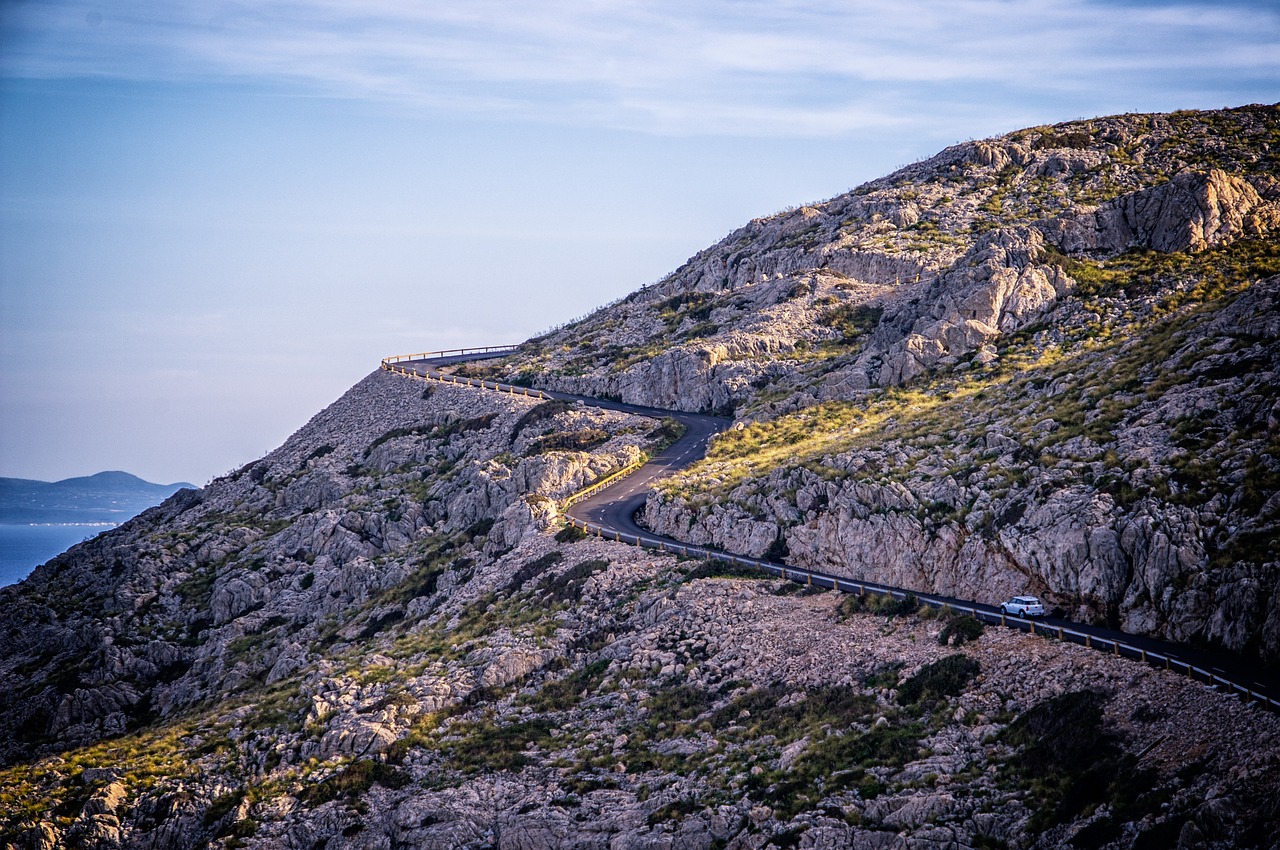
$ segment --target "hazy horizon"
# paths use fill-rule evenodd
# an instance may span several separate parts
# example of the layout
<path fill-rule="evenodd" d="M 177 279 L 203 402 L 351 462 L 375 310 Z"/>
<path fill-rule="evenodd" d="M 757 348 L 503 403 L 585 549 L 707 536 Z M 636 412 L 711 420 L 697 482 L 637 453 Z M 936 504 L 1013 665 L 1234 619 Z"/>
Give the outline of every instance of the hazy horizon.
<path fill-rule="evenodd" d="M 1280 13 L 1266 3 L 918 2 L 889 7 L 870 3 L 584 3 L 344 4 L 307 1 L 244 6 L 139 2 L 119 10 L 96 2 L 15 3 L 0 8 L 0 400 L 0 476 L 52 481 L 120 469 L 154 482 L 204 482 L 269 451 L 393 352 L 519 341 L 651 282 L 755 216 L 830 197 L 959 141 L 1041 124 L 1115 113 L 1232 106 L 1280 100 Z"/>

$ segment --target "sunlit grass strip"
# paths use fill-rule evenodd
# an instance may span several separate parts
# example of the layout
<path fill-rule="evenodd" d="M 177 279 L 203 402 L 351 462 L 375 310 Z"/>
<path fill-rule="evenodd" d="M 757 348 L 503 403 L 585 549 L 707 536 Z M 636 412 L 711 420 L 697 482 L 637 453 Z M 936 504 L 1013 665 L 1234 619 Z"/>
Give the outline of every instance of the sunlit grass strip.
<path fill-rule="evenodd" d="M 919 390 L 899 391 L 868 405 L 845 402 L 828 402 L 764 423 L 757 423 L 721 436 L 714 441 L 706 459 L 671 481 L 671 487 L 678 489 L 689 488 L 705 492 L 730 490 L 746 479 L 760 477 L 780 466 L 801 464 L 821 457 L 839 454 L 880 438 L 887 429 L 905 421 L 917 425 L 923 420 L 938 421 L 940 410 L 954 403 L 959 398 L 973 396 L 982 387 L 974 385 L 965 387 L 945 400 Z"/>
<path fill-rule="evenodd" d="M 190 748 L 184 739 L 191 735 L 192 729 L 186 724 L 176 724 L 159 729 L 145 731 L 98 743 L 58 756 L 53 756 L 32 764 L 17 764 L 0 771 L 0 808 L 8 827 L 47 818 L 56 805 L 69 797 L 86 793 L 79 778 L 85 770 L 91 768 L 113 768 L 120 771 L 120 781 L 132 791 L 151 789 L 160 779 L 197 778 L 201 772 L 191 757 Z"/>
<path fill-rule="evenodd" d="M 921 387 L 889 389 L 866 402 L 827 402 L 766 422 L 752 424 L 740 430 L 726 432 L 713 440 L 707 458 L 659 487 L 668 495 L 691 494 L 724 494 L 747 480 L 761 477 L 782 466 L 797 466 L 890 439 L 910 439 L 962 428 L 971 405 L 992 403 L 989 397 L 1033 371 L 1054 367 L 1064 355 L 1057 346 L 1033 354 L 1007 353 L 997 374 L 940 379 Z"/>

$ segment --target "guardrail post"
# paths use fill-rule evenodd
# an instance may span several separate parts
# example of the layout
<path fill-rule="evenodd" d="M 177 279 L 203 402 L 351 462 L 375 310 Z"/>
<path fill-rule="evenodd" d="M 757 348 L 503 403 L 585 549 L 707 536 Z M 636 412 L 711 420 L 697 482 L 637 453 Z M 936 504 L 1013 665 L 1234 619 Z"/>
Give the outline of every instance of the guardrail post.
<path fill-rule="evenodd" d="M 1113 641 L 1114 656 L 1119 657 L 1119 641 Z"/>
<path fill-rule="evenodd" d="M 1140 649 L 1142 661 L 1146 664 L 1148 660 L 1147 655 L 1147 651 L 1144 649 Z"/>
<path fill-rule="evenodd" d="M 1063 639 L 1063 629 L 1062 627 L 1058 627 L 1058 639 L 1061 640 Z"/>

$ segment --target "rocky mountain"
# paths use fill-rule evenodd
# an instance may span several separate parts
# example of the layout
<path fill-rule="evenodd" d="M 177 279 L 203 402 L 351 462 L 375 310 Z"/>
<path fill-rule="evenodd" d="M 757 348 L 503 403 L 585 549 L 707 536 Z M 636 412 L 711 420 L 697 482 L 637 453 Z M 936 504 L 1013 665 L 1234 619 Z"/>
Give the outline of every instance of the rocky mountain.
<path fill-rule="evenodd" d="M 1280 661 L 1280 349 L 1277 345 L 1280 256 L 1280 113 L 1274 106 L 1221 111 L 1123 116 L 1035 128 L 955 147 L 836 198 L 750 222 L 655 285 L 539 340 L 523 359 L 474 371 L 643 404 L 733 414 L 742 429 L 717 443 L 708 462 L 658 491 L 644 516 L 655 531 L 748 554 L 787 553 L 793 564 L 996 604 L 1016 592 L 1035 592 L 1072 618 Z"/>
<path fill-rule="evenodd" d="M 48 563 L 0 597 L 0 845 L 27 848 L 418 848 L 1043 848 L 1270 847 L 1280 826 L 1280 715 L 1141 663 L 878 598 L 820 592 L 727 567 L 585 537 L 562 524 L 556 501 L 657 448 L 671 431 L 655 419 L 374 372 L 270 454 L 200 490 L 187 490 Z M 652 496 L 643 518 L 676 537 L 978 599 L 1032 589 L 1063 610 L 1144 631 L 1276 658 L 1277 350 L 1280 258 L 1275 239 L 1280 109 L 1098 118 L 958 146 L 837 198 L 750 223 L 655 285 L 528 345 L 511 358 L 457 369 L 679 409 L 732 412 L 737 421 L 703 462 Z"/>
<path fill-rule="evenodd" d="M 0 523 L 82 523 L 121 522 L 162 501 L 181 489 L 194 487 L 184 482 L 166 485 L 154 484 L 125 472 L 111 471 L 53 482 L 14 478 L 0 478 Z"/>

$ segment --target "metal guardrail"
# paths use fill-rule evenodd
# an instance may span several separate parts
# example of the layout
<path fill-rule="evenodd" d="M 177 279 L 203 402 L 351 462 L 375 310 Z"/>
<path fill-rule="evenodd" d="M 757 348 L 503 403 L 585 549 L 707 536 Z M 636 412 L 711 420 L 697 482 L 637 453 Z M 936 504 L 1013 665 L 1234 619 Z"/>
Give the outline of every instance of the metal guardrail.
<path fill-rule="evenodd" d="M 469 354 L 506 353 L 513 353 L 519 348 L 519 344 L 454 349 L 408 354 L 393 355 L 382 359 L 384 369 L 388 364 L 402 362 L 410 360 L 420 360 L 431 359 L 444 356 L 456 356 Z"/>
<path fill-rule="evenodd" d="M 505 394 L 550 400 L 554 397 L 540 390 L 495 382 L 456 376 L 431 370 L 423 372 L 407 369 L 384 360 L 381 366 L 382 370 L 419 380 L 468 386 L 496 391 Z"/>
<path fill-rule="evenodd" d="M 554 398 L 540 390 L 495 382 L 456 376 L 429 370 L 422 372 L 395 365 L 395 357 L 383 359 L 381 368 L 386 371 L 419 380 L 462 385 L 492 390 L 506 394 L 545 399 Z M 573 494 L 561 502 L 561 511 L 601 491 L 619 480 L 636 472 L 648 462 L 647 458 L 629 464 Z M 485 349 L 459 349 L 453 351 L 472 352 L 485 352 L 509 347 L 489 347 Z M 418 355 L 396 355 L 400 357 L 420 360 L 425 358 Z"/>
<path fill-rule="evenodd" d="M 1118 640 L 1098 637 L 1061 626 L 1037 625 L 1034 620 L 1014 618 L 969 606 L 957 605 L 930 595 L 903 590 L 872 582 L 842 578 L 822 573 L 728 553 L 705 547 L 628 534 L 570 517 L 568 523 L 599 538 L 686 557 L 698 557 L 757 569 L 783 579 L 846 593 L 875 594 L 900 599 L 910 596 L 931 607 L 971 615 L 983 622 L 1014 628 L 1035 635 L 1067 641 L 1117 656 L 1135 659 L 1156 667 L 1176 672 L 1214 687 L 1223 686 L 1230 692 L 1254 700 L 1273 711 L 1280 712 L 1280 701 L 1187 662 L 1168 655 L 1144 649 Z"/>
<path fill-rule="evenodd" d="M 567 523 L 599 538 L 688 557 L 700 557 L 758 569 L 781 578 L 846 593 L 886 595 L 899 600 L 909 595 L 930 607 L 970 614 L 980 621 L 1020 629 L 1025 625 L 1030 634 L 1072 642 L 1119 657 L 1126 657 L 1182 674 L 1213 687 L 1223 686 L 1231 693 L 1255 700 L 1270 710 L 1280 713 L 1280 701 L 1172 656 L 1147 650 L 1115 639 L 1101 638 L 1061 626 L 1036 625 L 1034 620 L 1010 619 L 1006 615 L 955 604 L 930 595 L 903 590 L 872 582 L 847 579 L 694 545 L 681 544 L 606 529 L 600 525 L 566 516 Z M 382 360 L 382 369 L 411 378 L 488 389 L 507 394 L 546 399 L 555 398 L 539 390 L 450 375 L 429 370 L 424 373 L 392 364 L 409 360 L 420 360 L 438 356 L 515 350 L 518 346 L 491 346 L 482 348 L 460 349 L 388 357 Z M 604 489 L 642 467 L 645 463 L 635 462 L 567 498 L 562 504 L 563 509 Z"/>
<path fill-rule="evenodd" d="M 566 498 L 561 504 L 561 511 L 597 493 L 623 478 L 628 476 L 642 468 L 649 461 L 645 459 L 631 463 L 592 484 L 588 487 Z"/>

